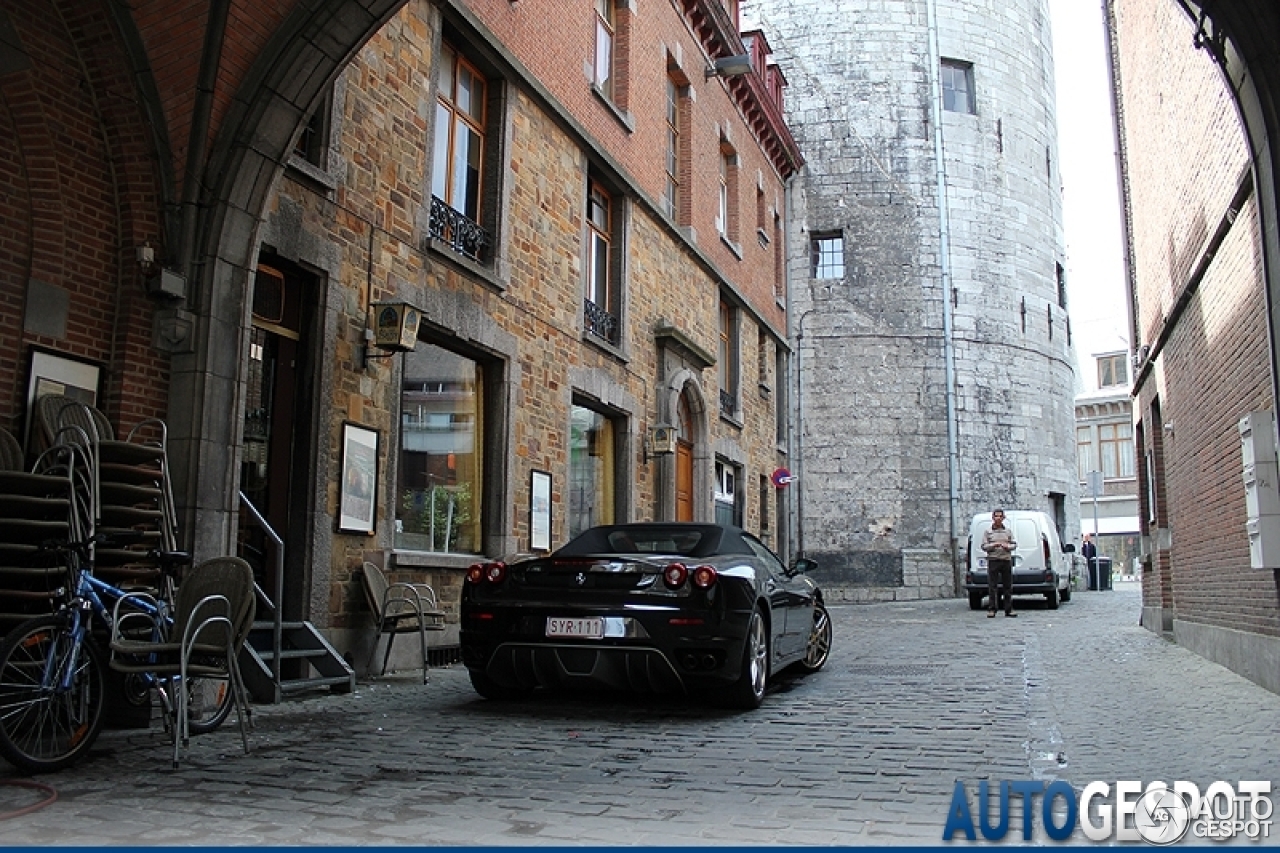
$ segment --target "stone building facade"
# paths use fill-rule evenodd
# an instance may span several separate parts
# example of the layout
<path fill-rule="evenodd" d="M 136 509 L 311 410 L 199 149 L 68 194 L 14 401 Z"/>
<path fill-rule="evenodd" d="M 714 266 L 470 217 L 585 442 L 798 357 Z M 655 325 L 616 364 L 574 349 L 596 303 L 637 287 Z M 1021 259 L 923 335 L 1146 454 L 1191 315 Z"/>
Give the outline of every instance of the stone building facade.
<path fill-rule="evenodd" d="M 1211 16 L 1202 18 L 1174 0 L 1141 3 L 1118 0 L 1108 3 L 1123 166 L 1135 361 L 1133 389 L 1143 594 L 1143 624 L 1275 691 L 1280 689 L 1280 606 L 1276 603 L 1280 556 L 1273 547 L 1280 530 L 1274 470 L 1275 444 L 1274 336 L 1267 323 L 1275 302 L 1266 287 L 1268 240 L 1274 265 L 1275 228 L 1263 225 L 1274 209 L 1265 131 L 1250 100 L 1252 87 L 1242 55 Z M 1240 425 L 1249 416 L 1248 443 Z M 1276 55 L 1274 27 L 1269 56 Z"/>
<path fill-rule="evenodd" d="M 0 117 L 11 144 L 0 154 L 2 322 L 0 420 L 19 437 L 30 417 L 27 395 L 33 351 L 56 353 L 97 369 L 96 401 L 120 431 L 148 416 L 166 417 L 182 540 L 199 558 L 241 552 L 272 590 L 273 547 L 242 510 L 241 492 L 284 538 L 284 617 L 312 621 L 349 660 L 362 665 L 373 634 L 356 571 L 372 559 L 402 578 L 434 582 L 451 617 L 442 644 L 455 640 L 457 587 L 469 563 L 560 544 L 589 523 L 653 519 L 734 520 L 788 555 L 786 494 L 768 479 L 789 462 L 786 409 L 789 354 L 782 246 L 786 182 L 804 161 L 781 116 L 782 73 L 769 65 L 763 33 L 742 33 L 730 8 L 711 0 L 639 8 L 621 0 L 567 7 L 554 1 L 374 2 L 293 8 L 166 4 L 134 13 L 102 3 L 6 4 L 0 12 Z M 383 311 L 409 307 L 417 328 L 404 352 L 376 347 Z M 749 54 L 750 68 L 715 72 L 715 59 Z M 551 487 L 534 514 L 534 479 Z"/>
<path fill-rule="evenodd" d="M 821 3 L 754 0 L 744 8 L 767 28 L 791 84 L 787 115 L 809 163 L 795 183 L 788 259 L 798 384 L 795 391 L 799 545 L 820 563 L 823 580 L 855 601 L 955 595 L 971 516 L 996 506 L 1049 511 L 1067 541 L 1078 541 L 1078 488 L 1074 460 L 1073 355 L 1066 293 L 1048 6 L 1043 0 L 904 0 Z"/>

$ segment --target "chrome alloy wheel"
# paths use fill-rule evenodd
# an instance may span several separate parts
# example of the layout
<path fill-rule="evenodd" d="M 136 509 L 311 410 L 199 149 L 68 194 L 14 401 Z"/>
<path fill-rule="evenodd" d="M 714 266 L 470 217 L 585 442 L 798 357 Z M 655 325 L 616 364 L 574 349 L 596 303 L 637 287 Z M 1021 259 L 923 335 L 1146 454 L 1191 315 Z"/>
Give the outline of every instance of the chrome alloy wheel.
<path fill-rule="evenodd" d="M 824 605 L 820 602 L 815 602 L 813 610 L 813 624 L 809 637 L 805 657 L 801 663 L 802 668 L 808 672 L 816 672 L 824 666 L 829 656 L 832 642 L 832 627 L 829 615 Z"/>

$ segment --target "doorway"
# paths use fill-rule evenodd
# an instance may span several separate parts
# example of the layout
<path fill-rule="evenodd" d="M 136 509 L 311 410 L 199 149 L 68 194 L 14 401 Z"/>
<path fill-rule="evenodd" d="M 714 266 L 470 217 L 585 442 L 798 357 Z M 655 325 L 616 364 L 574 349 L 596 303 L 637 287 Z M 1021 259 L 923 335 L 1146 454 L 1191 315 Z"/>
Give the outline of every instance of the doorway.
<path fill-rule="evenodd" d="M 676 484 L 675 488 L 676 498 L 676 521 L 694 521 L 693 492 L 693 476 L 694 472 L 693 455 L 693 422 L 691 410 L 685 395 L 681 394 L 678 401 L 678 433 L 676 449 Z"/>
<path fill-rule="evenodd" d="M 244 369 L 247 388 L 242 440 L 243 448 L 239 488 L 284 542 L 284 577 L 277 579 L 277 547 L 241 505 L 238 536 L 239 552 L 253 567 L 256 581 L 289 620 L 306 619 L 309 582 L 309 531 L 314 489 L 312 475 L 315 445 L 307 426 L 314 421 L 315 358 L 310 343 L 319 288 L 316 277 L 291 264 L 264 255 L 254 277 L 249 353 Z"/>

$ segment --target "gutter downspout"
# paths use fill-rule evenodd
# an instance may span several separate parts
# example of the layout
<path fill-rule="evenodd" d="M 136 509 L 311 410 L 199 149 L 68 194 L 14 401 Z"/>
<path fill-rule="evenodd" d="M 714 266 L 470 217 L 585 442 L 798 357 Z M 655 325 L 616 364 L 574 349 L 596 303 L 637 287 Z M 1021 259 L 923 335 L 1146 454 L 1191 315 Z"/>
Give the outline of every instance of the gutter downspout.
<path fill-rule="evenodd" d="M 793 362 L 789 360 L 789 371 L 794 373 L 794 382 L 793 415 L 789 418 L 790 428 L 788 436 L 788 458 L 796 489 L 794 510 L 791 514 L 793 526 L 792 549 L 796 557 L 805 556 L 803 496 L 805 481 L 801 476 L 803 465 L 803 450 L 802 361 L 803 319 L 814 309 L 810 308 L 794 321 L 796 330 Z M 790 239 L 794 205 L 794 188 L 798 172 L 785 179 L 784 184 L 783 272 L 788 324 L 792 323 L 792 289 Z"/>
<path fill-rule="evenodd" d="M 940 278 L 943 309 L 943 340 L 945 369 L 949 488 L 949 538 L 954 579 L 958 554 L 957 533 L 959 473 L 955 358 L 953 339 L 953 310 L 950 262 L 950 233 L 942 119 L 942 97 L 939 78 L 941 61 L 936 14 L 936 0 L 926 0 L 929 43 L 929 63 L 930 100 L 934 113 L 933 135 L 940 232 L 939 236 Z"/>
<path fill-rule="evenodd" d="M 178 265 L 189 284 L 194 281 L 195 253 L 194 244 L 197 232 L 203 168 L 209 146 L 208 139 L 214 97 L 229 12 L 230 0 L 212 0 L 209 7 L 191 124 L 189 132 L 187 157 L 183 175 L 181 233 L 178 249 Z"/>

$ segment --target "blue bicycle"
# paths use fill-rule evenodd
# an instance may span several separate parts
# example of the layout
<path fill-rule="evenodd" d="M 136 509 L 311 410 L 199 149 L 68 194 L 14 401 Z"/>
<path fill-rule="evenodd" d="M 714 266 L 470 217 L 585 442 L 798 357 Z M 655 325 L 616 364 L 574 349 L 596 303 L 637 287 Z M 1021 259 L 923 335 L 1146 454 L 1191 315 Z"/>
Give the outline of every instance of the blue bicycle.
<path fill-rule="evenodd" d="M 69 766 L 87 753 L 100 732 L 103 721 L 106 662 L 93 630 L 119 625 L 132 614 L 145 617 L 150 625 L 163 626 L 169 619 L 166 599 L 125 591 L 81 570 L 73 572 L 75 592 L 57 612 L 31 619 L 13 628 L 0 645 L 0 755 L 28 772 L 50 772 Z M 186 732 L 198 734 L 214 730 L 228 717 L 235 698 L 227 678 L 195 677 L 158 676 L 137 668 L 130 674 L 136 699 L 149 701 L 152 690 L 159 696 L 167 726 L 172 725 L 177 708 L 186 708 Z M 189 554 L 162 551 L 156 555 L 169 580 L 179 566 L 190 562 Z M 175 692 L 181 688 L 188 693 L 182 702 Z M 90 543 L 66 548 L 84 550 Z"/>

